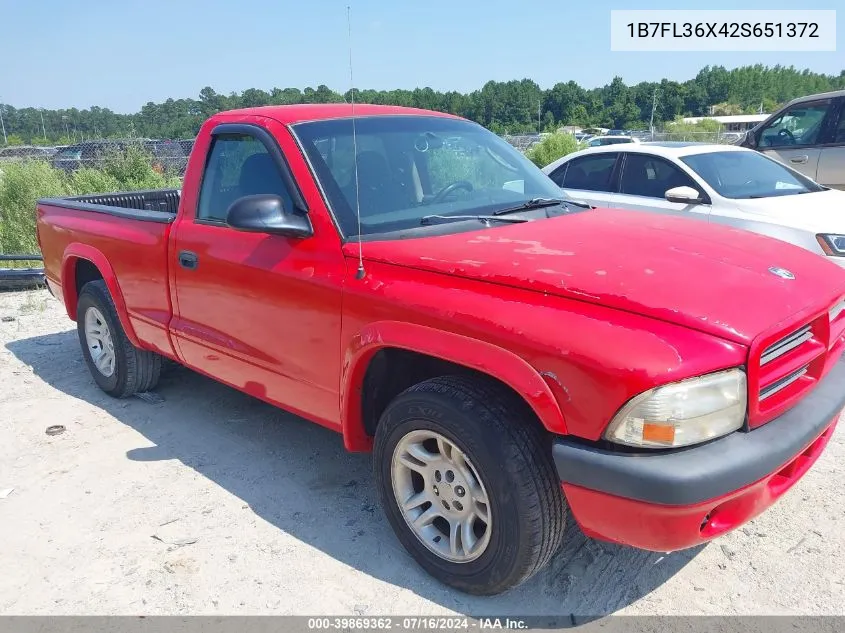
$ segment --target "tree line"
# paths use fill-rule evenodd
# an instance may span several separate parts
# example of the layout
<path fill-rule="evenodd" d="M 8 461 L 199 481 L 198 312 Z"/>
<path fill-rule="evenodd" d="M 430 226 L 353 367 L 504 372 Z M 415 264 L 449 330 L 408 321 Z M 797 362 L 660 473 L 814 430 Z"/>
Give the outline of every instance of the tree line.
<path fill-rule="evenodd" d="M 721 66 L 706 66 L 692 79 L 682 82 L 667 80 L 627 85 L 619 76 L 603 87 L 586 90 L 574 81 L 562 82 L 543 90 L 531 79 L 502 82 L 488 81 L 481 89 L 466 93 L 419 88 L 411 90 L 355 90 L 355 102 L 410 106 L 453 113 L 475 121 L 498 133 L 521 133 L 552 130 L 562 125 L 596 126 L 626 129 L 647 129 L 652 120 L 657 127 L 680 116 L 772 112 L 778 105 L 798 96 L 845 88 L 845 69 L 837 76 L 796 69 L 792 67 L 754 65 L 728 70 Z M 142 137 L 168 139 L 192 138 L 207 117 L 219 111 L 250 106 L 314 103 L 350 102 L 351 92 L 339 93 L 322 84 L 315 88 L 274 88 L 269 91 L 251 88 L 240 93 L 220 94 L 210 87 L 203 88 L 197 98 L 169 99 L 161 103 L 148 102 L 135 114 L 121 114 L 96 106 L 82 110 L 76 108 L 55 110 L 0 106 L 9 144 L 55 144 L 97 138 Z"/>

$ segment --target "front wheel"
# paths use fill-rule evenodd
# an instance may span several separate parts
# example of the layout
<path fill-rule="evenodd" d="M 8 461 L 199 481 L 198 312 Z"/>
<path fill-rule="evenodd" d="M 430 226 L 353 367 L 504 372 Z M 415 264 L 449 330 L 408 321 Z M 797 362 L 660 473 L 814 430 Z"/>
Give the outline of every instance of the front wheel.
<path fill-rule="evenodd" d="M 377 428 L 374 450 L 375 477 L 384 511 L 399 540 L 420 565 L 438 580 L 468 593 L 487 595 L 498 594 L 519 584 L 541 569 L 560 547 L 567 509 L 552 460 L 549 438 L 530 417 L 534 414 L 515 394 L 483 378 L 451 376 L 427 380 L 401 393 L 386 409 Z"/>
<path fill-rule="evenodd" d="M 97 385 L 107 394 L 120 398 L 152 389 L 158 381 L 161 369 L 161 355 L 137 348 L 130 342 L 120 323 L 114 303 L 104 281 L 97 280 L 85 284 L 80 293 L 77 306 L 77 330 L 85 361 Z"/>

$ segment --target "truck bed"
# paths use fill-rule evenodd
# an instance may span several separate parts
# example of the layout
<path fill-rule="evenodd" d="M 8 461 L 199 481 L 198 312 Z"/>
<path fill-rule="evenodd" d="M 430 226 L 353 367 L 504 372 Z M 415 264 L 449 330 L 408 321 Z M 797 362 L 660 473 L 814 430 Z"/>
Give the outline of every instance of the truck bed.
<path fill-rule="evenodd" d="M 102 274 L 116 302 L 125 305 L 128 322 L 125 326 L 133 343 L 144 340 L 144 347 L 169 355 L 173 353 L 167 333 L 171 312 L 167 258 L 168 236 L 178 208 L 180 189 L 106 193 L 62 198 L 41 199 L 37 202 L 38 238 L 44 258 L 44 271 L 47 283 L 54 295 L 65 303 L 69 316 L 76 318 L 75 298 L 81 286 L 90 279 L 91 267 L 85 260 L 93 262 Z"/>
<path fill-rule="evenodd" d="M 153 190 L 107 193 L 40 200 L 38 205 L 55 203 L 65 208 L 100 213 L 149 221 L 172 222 L 178 210 L 181 190 L 176 189 Z"/>

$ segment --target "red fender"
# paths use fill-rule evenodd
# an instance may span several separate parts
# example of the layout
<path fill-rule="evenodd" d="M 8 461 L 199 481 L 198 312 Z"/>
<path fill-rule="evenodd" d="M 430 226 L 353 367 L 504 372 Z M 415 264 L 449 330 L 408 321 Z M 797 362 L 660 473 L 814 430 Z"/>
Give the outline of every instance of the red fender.
<path fill-rule="evenodd" d="M 470 368 L 491 376 L 506 384 L 523 397 L 547 429 L 553 433 L 566 434 L 566 427 L 564 417 L 548 385 L 537 371 L 522 358 L 509 351 L 486 342 L 416 324 L 392 321 L 382 321 L 368 324 L 354 337 L 345 354 L 341 378 L 341 397 L 342 429 L 345 447 L 351 451 L 366 451 L 372 449 L 372 438 L 366 434 L 361 413 L 361 394 L 364 377 L 370 360 L 375 353 L 384 348 L 399 348 L 428 355 Z"/>
<path fill-rule="evenodd" d="M 123 328 L 131 343 L 137 347 L 142 347 L 130 322 L 124 299 L 119 287 L 115 273 L 107 259 L 100 251 L 91 246 L 76 242 L 68 245 L 63 254 L 61 279 L 63 297 L 68 315 L 72 320 L 76 321 L 77 316 L 76 312 L 78 299 L 76 287 L 76 262 L 80 259 L 87 260 L 97 267 L 103 277 L 115 305 L 118 317 Z"/>

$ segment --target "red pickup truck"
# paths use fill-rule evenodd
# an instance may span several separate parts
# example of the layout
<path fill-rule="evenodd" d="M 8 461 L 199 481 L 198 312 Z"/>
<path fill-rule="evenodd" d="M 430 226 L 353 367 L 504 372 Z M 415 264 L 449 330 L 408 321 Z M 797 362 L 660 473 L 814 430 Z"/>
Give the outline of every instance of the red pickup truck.
<path fill-rule="evenodd" d="M 216 114 L 202 126 L 187 167 L 183 190 L 110 194 L 38 201 L 37 226 L 49 287 L 76 323 L 83 353 L 96 384 L 117 398 L 154 388 L 165 357 L 341 433 L 349 451 L 374 451 L 374 475 L 388 522 L 413 558 L 435 577 L 466 592 L 499 593 L 531 577 L 557 551 L 570 516 L 590 536 L 660 552 L 695 546 L 735 528 L 767 508 L 805 473 L 826 446 L 845 401 L 845 271 L 804 249 L 746 232 L 656 215 L 590 208 L 562 199 L 560 190 L 517 151 L 483 127 L 450 115 L 392 107 L 338 104 L 257 108 Z"/>

